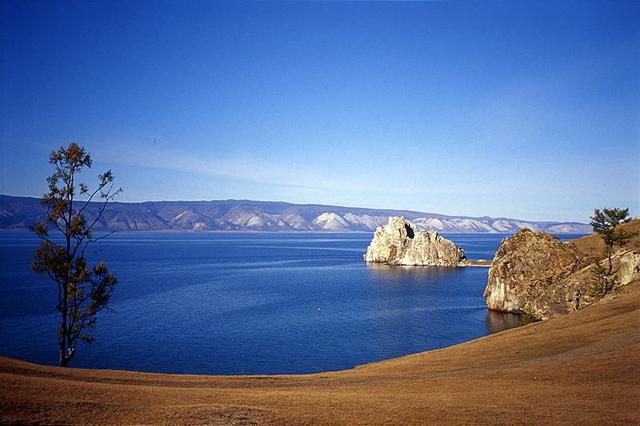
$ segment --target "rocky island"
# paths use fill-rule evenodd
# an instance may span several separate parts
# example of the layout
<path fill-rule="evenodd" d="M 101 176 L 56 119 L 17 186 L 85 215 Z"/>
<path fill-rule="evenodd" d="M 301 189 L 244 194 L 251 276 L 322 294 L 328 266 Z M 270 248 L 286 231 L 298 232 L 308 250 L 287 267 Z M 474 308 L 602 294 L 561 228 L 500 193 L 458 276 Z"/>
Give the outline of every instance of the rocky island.
<path fill-rule="evenodd" d="M 390 265 L 421 266 L 443 266 L 450 267 L 465 266 L 465 258 L 464 251 L 451 241 L 444 238 L 434 231 L 418 231 L 416 226 L 403 217 L 390 217 L 387 224 L 376 229 L 374 236 L 364 256 L 364 261 L 372 263 L 384 263 Z"/>
<path fill-rule="evenodd" d="M 512 236 L 503 240 L 494 258 L 489 271 L 488 283 L 484 292 L 488 308 L 492 310 L 525 314 L 537 319 L 547 319 L 575 310 L 576 293 L 580 290 L 581 306 L 586 306 L 600 299 L 591 294 L 590 288 L 594 286 L 594 269 L 598 263 L 604 266 L 606 254 L 605 247 L 598 235 L 592 235 L 566 242 L 562 242 L 549 234 L 523 229 Z M 640 238 L 635 238 L 628 247 L 617 250 L 614 254 L 612 260 L 615 269 L 618 273 L 618 289 L 640 280 Z M 635 220 L 622 226 L 631 232 L 640 230 L 640 220 Z"/>

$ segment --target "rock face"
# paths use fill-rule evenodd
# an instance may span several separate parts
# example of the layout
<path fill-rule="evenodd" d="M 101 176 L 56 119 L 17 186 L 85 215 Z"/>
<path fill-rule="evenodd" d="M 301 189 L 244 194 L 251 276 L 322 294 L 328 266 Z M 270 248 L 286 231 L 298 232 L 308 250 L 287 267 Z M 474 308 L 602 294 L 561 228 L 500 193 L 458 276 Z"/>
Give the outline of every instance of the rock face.
<path fill-rule="evenodd" d="M 574 248 L 545 233 L 538 233 L 526 229 L 520 231 L 511 237 L 503 240 L 495 256 L 489 271 L 489 281 L 484 293 L 489 309 L 510 312 L 526 313 L 540 317 L 545 317 L 553 313 L 567 310 L 564 306 L 556 306 L 556 302 L 548 296 L 551 289 L 558 286 L 558 282 L 567 277 L 578 268 L 579 258 Z"/>
<path fill-rule="evenodd" d="M 581 307 L 593 302 L 589 294 L 589 289 L 593 283 L 594 260 L 583 255 L 572 242 L 563 243 L 558 239 L 545 233 L 539 233 L 524 229 L 509 238 L 503 240 L 489 270 L 489 279 L 484 294 L 489 309 L 508 312 L 525 313 L 540 319 L 546 319 L 574 310 L 576 290 L 581 289 Z M 636 251 L 620 251 L 614 257 L 614 268 L 619 270 L 620 286 L 640 279 L 640 254 Z"/>
<path fill-rule="evenodd" d="M 450 241 L 444 238 L 434 231 L 418 231 L 416 226 L 402 217 L 390 217 L 386 225 L 378 227 L 364 257 L 366 262 L 385 263 L 390 265 L 425 266 L 446 266 L 451 267 L 464 266 L 465 257 L 463 250 Z"/>

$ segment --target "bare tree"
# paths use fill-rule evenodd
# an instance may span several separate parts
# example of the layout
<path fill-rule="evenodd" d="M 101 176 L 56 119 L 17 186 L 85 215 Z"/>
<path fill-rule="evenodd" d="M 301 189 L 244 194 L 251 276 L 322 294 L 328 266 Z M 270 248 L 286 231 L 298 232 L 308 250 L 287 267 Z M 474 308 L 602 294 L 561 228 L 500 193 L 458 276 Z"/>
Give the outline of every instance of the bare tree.
<path fill-rule="evenodd" d="M 102 260 L 94 266 L 90 266 L 85 256 L 87 247 L 92 243 L 104 238 L 110 233 L 95 238 L 92 231 L 103 214 L 107 205 L 122 189 L 114 190 L 111 170 L 99 175 L 97 188 L 91 192 L 86 184 L 76 182 L 82 169 L 91 167 L 92 159 L 85 149 L 74 143 L 51 152 L 49 161 L 56 169 L 47 179 L 49 191 L 43 196 L 42 203 L 47 209 L 44 221 L 37 220 L 34 231 L 41 240 L 40 246 L 35 250 L 32 265 L 33 270 L 47 277 L 58 286 L 57 310 L 60 314 L 60 322 L 58 330 L 59 356 L 59 367 L 67 366 L 74 356 L 78 340 L 91 343 L 94 339 L 88 332 L 95 327 L 97 314 L 107 308 L 112 290 L 117 281 L 116 277 L 109 271 Z M 62 244 L 57 244 L 51 237 L 51 232 L 62 234 L 63 240 Z M 88 208 L 93 211 L 91 221 L 84 217 Z"/>

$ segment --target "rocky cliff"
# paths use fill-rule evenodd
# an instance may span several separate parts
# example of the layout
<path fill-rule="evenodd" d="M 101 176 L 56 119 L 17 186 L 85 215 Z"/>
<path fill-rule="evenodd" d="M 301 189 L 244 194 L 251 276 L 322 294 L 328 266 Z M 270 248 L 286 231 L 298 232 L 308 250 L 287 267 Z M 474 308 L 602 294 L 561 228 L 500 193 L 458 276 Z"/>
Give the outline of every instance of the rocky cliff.
<path fill-rule="evenodd" d="M 416 226 L 402 217 L 390 217 L 386 225 L 378 227 L 364 257 L 366 262 L 383 263 L 394 265 L 405 265 L 412 266 L 416 265 L 429 266 L 446 266 L 450 267 L 463 266 L 465 258 L 463 250 L 457 246 L 451 241 L 444 238 L 434 231 L 418 231 Z"/>
<path fill-rule="evenodd" d="M 488 282 L 484 294 L 489 309 L 509 312 L 524 313 L 540 319 L 547 319 L 573 310 L 575 305 L 575 294 L 579 288 L 582 294 L 581 307 L 594 302 L 589 290 L 594 283 L 593 269 L 596 262 L 604 262 L 604 252 L 598 249 L 598 236 L 585 237 L 574 242 L 563 242 L 545 233 L 535 232 L 525 229 L 502 241 L 490 268 Z M 614 257 L 614 266 L 618 271 L 621 286 L 640 281 L 640 253 L 633 242 L 625 249 L 618 250 Z"/>

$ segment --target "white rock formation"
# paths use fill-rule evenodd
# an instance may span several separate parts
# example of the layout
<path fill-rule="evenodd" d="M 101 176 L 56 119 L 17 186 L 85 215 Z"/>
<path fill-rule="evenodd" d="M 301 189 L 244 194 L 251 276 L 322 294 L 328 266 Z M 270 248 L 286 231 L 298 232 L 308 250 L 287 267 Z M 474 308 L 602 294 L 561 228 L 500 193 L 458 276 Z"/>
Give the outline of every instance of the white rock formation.
<path fill-rule="evenodd" d="M 390 217 L 386 226 L 378 227 L 364 257 L 366 262 L 383 263 L 392 265 L 423 266 L 464 266 L 465 257 L 463 250 L 450 241 L 444 238 L 434 231 L 418 231 L 416 226 L 402 217 Z"/>

